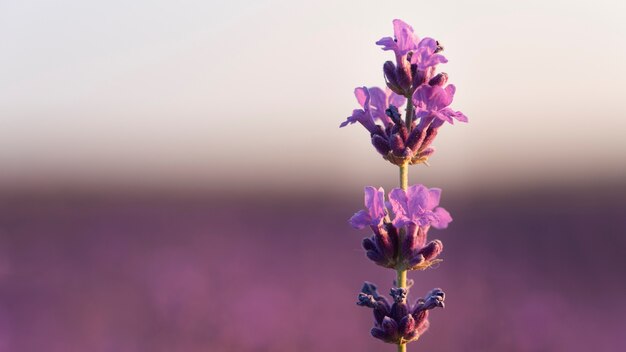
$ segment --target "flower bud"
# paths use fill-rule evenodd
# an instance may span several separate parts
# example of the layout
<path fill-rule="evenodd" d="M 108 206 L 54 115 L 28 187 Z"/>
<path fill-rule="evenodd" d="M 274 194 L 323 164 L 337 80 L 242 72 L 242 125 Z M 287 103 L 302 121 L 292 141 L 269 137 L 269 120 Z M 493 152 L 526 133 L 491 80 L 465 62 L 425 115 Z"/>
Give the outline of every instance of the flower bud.
<path fill-rule="evenodd" d="M 410 338 L 407 338 L 411 332 L 415 329 L 415 319 L 409 314 L 405 315 L 400 321 L 398 329 L 400 334 L 404 337 L 410 340 Z"/>
<path fill-rule="evenodd" d="M 420 146 L 418 150 L 418 153 L 422 151 L 432 144 L 432 143 L 437 135 L 437 129 L 433 128 L 428 128 L 426 135 Z"/>
<path fill-rule="evenodd" d="M 407 304 L 404 302 L 397 302 L 392 305 L 391 310 L 391 317 L 398 322 L 409 313 L 409 309 Z"/>
<path fill-rule="evenodd" d="M 414 128 L 413 129 L 406 139 L 406 147 L 410 148 L 412 150 L 418 150 L 420 145 L 424 139 L 426 135 L 426 129 L 422 129 Z"/>
<path fill-rule="evenodd" d="M 374 235 L 375 242 L 377 247 L 387 260 L 385 261 L 393 261 L 395 250 L 394 246 L 385 230 L 381 228 L 382 229 L 378 229 Z"/>
<path fill-rule="evenodd" d="M 424 262 L 425 262 L 425 259 L 423 255 L 419 254 L 416 255 L 412 257 L 411 257 L 408 264 L 409 264 L 409 268 L 411 268 L 415 267 Z"/>
<path fill-rule="evenodd" d="M 417 331 L 419 335 L 423 334 L 429 327 L 430 324 L 428 319 L 424 319 L 420 324 L 416 326 L 416 331 Z M 427 314 L 427 311 L 426 312 Z"/>
<path fill-rule="evenodd" d="M 393 340 L 387 334 L 387 333 L 380 328 L 376 327 L 375 327 L 371 329 L 371 335 L 376 338 L 384 341 L 389 343 L 393 343 Z"/>
<path fill-rule="evenodd" d="M 381 301 L 380 299 L 375 306 L 373 311 L 375 320 L 377 324 L 382 324 L 383 319 L 390 314 L 390 309 L 389 305 L 384 297 Z"/>
<path fill-rule="evenodd" d="M 445 298 L 445 294 L 440 288 L 435 288 L 429 292 L 425 298 L 423 305 L 421 306 L 421 310 L 429 310 L 438 307 L 444 308 L 445 306 L 444 302 Z"/>
<path fill-rule="evenodd" d="M 398 331 L 398 325 L 393 319 L 389 317 L 385 317 L 381 325 L 386 335 L 392 337 L 397 335 Z"/>
<path fill-rule="evenodd" d="M 385 111 L 386 115 L 390 117 L 393 122 L 397 125 L 399 125 L 403 123 L 402 118 L 401 120 L 401 115 L 398 110 L 396 106 L 392 105 L 389 105 L 389 108 Z"/>
<path fill-rule="evenodd" d="M 446 84 L 448 80 L 448 75 L 445 73 L 443 72 L 438 74 L 431 79 L 429 80 L 428 84 L 431 86 L 442 86 Z"/>
<path fill-rule="evenodd" d="M 375 250 L 377 249 L 376 246 L 373 241 L 369 238 L 364 238 L 362 242 L 362 247 L 367 251 L 371 250 Z"/>
<path fill-rule="evenodd" d="M 390 294 L 396 303 L 400 303 L 405 301 L 408 293 L 408 289 L 399 287 L 394 287 L 390 289 Z"/>
<path fill-rule="evenodd" d="M 396 67 L 392 61 L 388 61 L 384 63 L 383 68 L 384 76 L 387 82 L 387 86 L 395 93 L 401 95 L 405 94 L 403 89 L 399 83 L 398 78 L 396 72 Z"/>
<path fill-rule="evenodd" d="M 413 83 L 412 81 L 413 87 L 418 87 L 421 85 L 426 82 L 427 74 L 424 70 L 417 70 L 415 75 L 413 77 Z"/>
<path fill-rule="evenodd" d="M 399 65 L 396 70 L 396 75 L 398 84 L 405 93 L 401 94 L 407 96 L 404 94 L 411 92 L 412 79 L 410 71 L 410 64 L 407 60 L 403 65 Z"/>
<path fill-rule="evenodd" d="M 376 301 L 372 295 L 370 295 L 363 293 L 359 293 L 358 298 L 356 304 L 360 306 L 366 306 L 364 307 L 374 308 L 376 304 Z"/>
<path fill-rule="evenodd" d="M 385 257 L 380 251 L 376 250 L 370 250 L 366 251 L 366 256 L 371 260 L 377 264 L 382 266 L 386 266 L 388 265 L 387 261 Z"/>
<path fill-rule="evenodd" d="M 387 139 L 382 137 L 379 135 L 373 135 L 371 139 L 371 143 L 375 148 L 377 152 L 384 156 L 388 154 L 391 149 L 391 148 Z"/>
<path fill-rule="evenodd" d="M 443 245 L 441 241 L 439 240 L 434 240 L 429 243 L 423 248 L 419 251 L 420 254 L 424 256 L 425 260 L 429 261 L 435 258 L 441 253 L 443 249 Z"/>
<path fill-rule="evenodd" d="M 435 149 L 433 147 L 429 147 L 418 153 L 418 157 L 422 159 L 428 158 L 430 156 L 435 152 Z"/>
<path fill-rule="evenodd" d="M 403 154 L 405 147 L 404 142 L 402 138 L 399 133 L 396 133 L 391 136 L 390 141 L 390 145 L 392 150 L 394 154 L 400 156 Z"/>

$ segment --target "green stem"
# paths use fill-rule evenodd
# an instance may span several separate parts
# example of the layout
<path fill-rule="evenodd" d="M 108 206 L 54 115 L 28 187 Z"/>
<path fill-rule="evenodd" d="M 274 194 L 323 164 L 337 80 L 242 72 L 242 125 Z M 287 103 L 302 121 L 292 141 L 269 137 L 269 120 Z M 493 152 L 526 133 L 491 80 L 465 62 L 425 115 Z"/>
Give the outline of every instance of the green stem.
<path fill-rule="evenodd" d="M 400 166 L 400 184 L 402 189 L 406 191 L 408 187 L 408 167 L 409 167 L 408 163 L 404 163 L 404 164 Z M 401 288 L 406 288 L 407 284 L 407 270 L 397 270 L 397 274 L 396 285 Z M 398 344 L 398 352 L 406 352 L 406 344 Z M 407 108 L 407 111 L 409 111 L 410 103 Z M 407 121 L 410 125 L 410 122 L 407 117 Z M 409 114 L 406 115 L 409 116 Z"/>
<path fill-rule="evenodd" d="M 398 287 L 406 288 L 407 276 L 407 271 L 405 270 L 397 270 L 397 278 L 396 282 Z"/>
<path fill-rule="evenodd" d="M 400 185 L 403 190 L 406 191 L 408 187 L 408 169 L 409 167 L 408 163 L 406 163 L 400 166 Z"/>

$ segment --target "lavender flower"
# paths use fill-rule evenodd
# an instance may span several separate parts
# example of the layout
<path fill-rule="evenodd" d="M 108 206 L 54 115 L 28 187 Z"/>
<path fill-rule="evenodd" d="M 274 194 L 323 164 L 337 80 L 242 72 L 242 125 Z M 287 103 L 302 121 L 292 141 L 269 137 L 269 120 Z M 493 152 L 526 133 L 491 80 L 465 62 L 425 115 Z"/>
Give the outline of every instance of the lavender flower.
<path fill-rule="evenodd" d="M 447 80 L 447 75 L 436 76 L 430 81 L 428 85 L 422 85 L 416 90 L 413 96 L 413 102 L 418 110 L 416 115 L 424 121 L 432 120 L 435 117 L 452 124 L 455 119 L 462 122 L 468 122 L 468 119 L 462 112 L 453 110 L 448 107 L 452 102 L 456 90 L 455 86 L 451 84 L 443 88 Z"/>
<path fill-rule="evenodd" d="M 381 38 L 376 44 L 381 45 L 383 50 L 390 50 L 394 51 L 396 60 L 395 64 L 391 61 L 384 62 L 383 69 L 387 85 L 391 90 L 406 97 L 410 97 L 416 88 L 430 79 L 434 71 L 435 66 L 440 63 L 446 63 L 447 59 L 442 55 L 437 53 L 443 50 L 437 41 L 431 38 L 425 38 L 421 40 L 415 35 L 412 27 L 399 19 L 393 20 L 394 30 L 394 38 L 388 37 Z"/>
<path fill-rule="evenodd" d="M 368 258 L 380 266 L 402 270 L 423 270 L 440 261 L 437 257 L 443 250 L 442 241 L 436 240 L 427 243 L 427 233 L 430 226 L 440 229 L 446 228 L 452 219 L 449 213 L 443 208 L 438 206 L 442 190 L 435 188 L 429 189 L 422 185 L 413 185 L 406 191 L 397 188 L 392 190 L 389 195 L 389 203 L 394 215 L 394 220 L 390 221 L 388 208 L 384 202 L 384 192 L 383 188 L 365 187 L 365 209 L 358 212 L 350 219 L 350 224 L 359 230 L 369 225 L 373 232 L 372 236 L 363 240 L 362 244 Z M 403 236 L 398 235 L 403 232 Z"/>
<path fill-rule="evenodd" d="M 452 220 L 450 214 L 443 208 L 436 206 L 440 203 L 441 189 L 437 188 L 433 188 L 429 189 L 422 185 L 417 184 L 409 187 L 406 191 L 396 188 L 391 191 L 389 197 L 389 201 L 395 215 L 393 222 L 394 226 L 401 227 L 409 223 L 422 227 L 432 226 L 439 229 L 445 229 Z"/>
<path fill-rule="evenodd" d="M 363 109 L 356 109 L 350 117 L 340 125 L 341 128 L 359 121 L 370 133 L 372 145 L 385 159 L 396 165 L 401 165 L 407 162 L 411 164 L 424 163 L 435 150 L 430 146 L 443 122 L 434 118 L 424 119 L 418 124 L 414 121 L 409 132 L 397 108 L 404 103 L 404 98 L 388 90 L 384 91 L 377 87 L 368 88 L 361 87 L 354 90 L 355 94 Z"/>
<path fill-rule="evenodd" d="M 371 134 L 377 134 L 381 132 L 385 126 L 392 123 L 390 117 L 385 113 L 391 104 L 398 106 L 403 105 L 406 99 L 388 90 L 384 92 L 381 88 L 375 87 L 368 88 L 366 87 L 357 87 L 354 92 L 358 102 L 362 109 L 355 109 L 352 114 L 339 126 L 342 127 L 358 122 L 362 124 Z M 381 122 L 382 126 L 376 123 Z"/>
<path fill-rule="evenodd" d="M 416 340 L 428 329 L 429 325 L 428 317 L 429 311 L 437 307 L 444 307 L 445 294 L 442 290 L 437 288 L 432 290 L 423 298 L 418 299 L 413 305 L 407 303 L 408 288 L 396 287 L 392 288 L 390 293 L 394 302 L 390 304 L 386 298 L 378 294 L 376 286 L 372 283 L 366 282 L 361 292 L 358 297 L 357 305 L 367 307 L 373 309 L 375 324 L 371 331 L 372 336 L 385 342 L 399 345 Z"/>
<path fill-rule="evenodd" d="M 383 219 L 387 214 L 384 201 L 384 189 L 381 187 L 377 189 L 373 187 L 369 186 L 365 188 L 365 197 L 364 197 L 366 209 L 360 211 L 354 214 L 354 215 L 349 221 L 352 226 L 357 229 L 361 229 L 367 226 L 377 227 L 381 224 Z"/>

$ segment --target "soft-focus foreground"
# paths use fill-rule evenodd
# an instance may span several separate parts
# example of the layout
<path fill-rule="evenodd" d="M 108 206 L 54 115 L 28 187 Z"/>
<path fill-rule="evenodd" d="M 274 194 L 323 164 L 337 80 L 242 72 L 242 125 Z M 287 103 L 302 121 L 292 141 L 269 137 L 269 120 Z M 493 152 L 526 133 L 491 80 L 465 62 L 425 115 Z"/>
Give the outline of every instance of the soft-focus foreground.
<path fill-rule="evenodd" d="M 233 197 L 210 195 L 192 198 L 158 197 L 3 196 L 0 206 L 0 351 L 22 352 L 39 351 L 168 351 L 331 351 L 348 350 L 377 352 L 390 347 L 362 336 L 370 327 L 369 313 L 354 306 L 354 293 L 365 280 L 375 280 L 385 294 L 391 285 L 386 269 L 369 266 L 359 243 L 368 233 L 356 234 L 345 221 L 362 202 L 356 188 L 352 196 Z M 537 189 L 521 193 L 446 195 L 446 207 L 457 216 L 448 229 L 434 234 L 446 242 L 443 265 L 416 275 L 415 291 L 420 293 L 434 287 L 445 287 L 447 308 L 431 318 L 438 328 L 425 333 L 419 343 L 421 351 L 626 351 L 623 329 L 626 323 L 626 306 L 623 301 L 626 237 L 626 198 L 625 187 L 561 189 Z"/>

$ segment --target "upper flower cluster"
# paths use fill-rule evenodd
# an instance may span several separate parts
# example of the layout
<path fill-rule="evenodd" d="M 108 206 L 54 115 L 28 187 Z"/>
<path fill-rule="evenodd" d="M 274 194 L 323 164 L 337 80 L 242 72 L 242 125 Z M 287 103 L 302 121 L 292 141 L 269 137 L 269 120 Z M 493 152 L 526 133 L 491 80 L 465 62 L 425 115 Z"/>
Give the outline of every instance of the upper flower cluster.
<path fill-rule="evenodd" d="M 448 77 L 446 73 L 435 74 L 436 66 L 441 63 L 446 63 L 447 59 L 439 53 L 444 49 L 437 41 L 431 38 L 420 39 L 414 32 L 411 26 L 397 19 L 393 21 L 394 29 L 394 37 L 385 37 L 376 42 L 384 50 L 392 50 L 395 54 L 395 61 L 384 62 L 383 69 L 387 87 L 386 91 L 377 87 L 360 87 L 355 89 L 355 94 L 361 109 L 356 109 L 339 127 L 357 122 L 361 123 L 370 133 L 372 143 L 376 149 L 384 158 L 397 165 L 424 163 L 435 149 L 430 146 L 437 134 L 437 130 L 446 122 L 452 123 L 456 120 L 464 122 L 468 121 L 467 117 L 461 112 L 450 108 L 456 89 L 452 84 L 447 85 Z M 408 101 L 404 122 L 398 109 Z"/>
<path fill-rule="evenodd" d="M 442 207 L 438 207 L 441 193 L 441 189 L 435 188 L 429 189 L 422 185 L 413 185 L 405 191 L 398 188 L 393 189 L 389 194 L 389 203 L 385 202 L 384 192 L 383 188 L 365 187 L 365 204 L 366 208 L 354 214 L 349 221 L 352 226 L 359 229 L 369 226 L 373 232 L 372 237 L 363 239 L 363 246 L 368 257 L 378 265 L 399 270 L 419 270 L 427 268 L 437 261 L 436 257 L 443 251 L 443 244 L 438 239 L 427 243 L 427 232 L 431 226 L 440 229 L 446 228 L 452 219 L 449 213 Z M 392 220 L 388 208 L 392 210 L 394 216 Z"/>
<path fill-rule="evenodd" d="M 385 51 L 390 50 L 394 51 L 396 60 L 395 64 L 391 61 L 386 61 L 383 67 L 388 86 L 397 93 L 410 98 L 415 88 L 428 81 L 432 76 L 436 65 L 448 61 L 443 55 L 439 54 L 443 49 L 439 42 L 431 38 L 424 38 L 420 40 L 418 36 L 414 34 L 413 27 L 402 21 L 398 19 L 393 21 L 394 31 L 394 38 L 388 37 L 381 38 L 376 44 L 382 46 Z"/>

